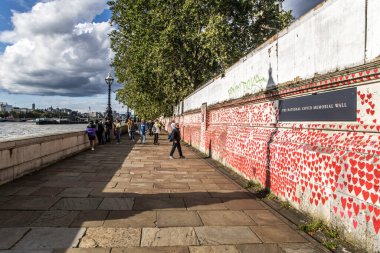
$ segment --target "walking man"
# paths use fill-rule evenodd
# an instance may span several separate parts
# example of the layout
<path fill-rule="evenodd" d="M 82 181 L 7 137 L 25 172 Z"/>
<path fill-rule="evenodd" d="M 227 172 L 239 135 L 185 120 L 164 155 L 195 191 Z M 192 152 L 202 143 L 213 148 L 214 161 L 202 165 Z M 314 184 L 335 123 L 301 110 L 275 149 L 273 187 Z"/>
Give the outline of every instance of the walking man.
<path fill-rule="evenodd" d="M 173 143 L 169 158 L 172 159 L 174 159 L 173 156 L 174 153 L 176 148 L 177 148 L 180 156 L 180 158 L 185 158 L 182 153 L 180 142 L 181 138 L 179 126 L 179 123 L 175 123 L 175 128 L 173 129 L 171 134 L 172 136 Z"/>

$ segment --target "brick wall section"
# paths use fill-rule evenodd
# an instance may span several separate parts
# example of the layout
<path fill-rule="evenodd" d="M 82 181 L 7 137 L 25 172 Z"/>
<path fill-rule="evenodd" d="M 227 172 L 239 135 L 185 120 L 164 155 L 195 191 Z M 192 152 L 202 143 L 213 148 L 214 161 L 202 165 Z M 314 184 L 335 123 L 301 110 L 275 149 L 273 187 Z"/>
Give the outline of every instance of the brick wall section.
<path fill-rule="evenodd" d="M 379 79 L 377 75 L 351 81 L 347 78 L 334 78 L 314 84 L 300 86 L 296 88 L 283 89 L 284 96 L 296 94 L 301 95 L 316 90 L 321 91 L 320 85 L 344 87 L 357 86 L 357 122 L 315 122 L 277 123 L 278 110 L 276 101 L 265 100 L 265 96 L 256 96 L 254 100 L 247 98 L 245 104 L 240 99 L 224 104 L 207 108 L 206 129 L 203 143 L 201 143 L 201 110 L 196 110 L 177 117 L 176 121 L 180 122 L 184 141 L 201 150 L 247 178 L 260 182 L 264 186 L 269 187 L 271 191 L 283 200 L 289 201 L 293 206 L 314 216 L 329 222 L 334 226 L 344 229 L 347 238 L 358 242 L 374 252 L 380 249 L 380 128 L 378 121 L 380 114 L 380 83 L 372 81 Z M 377 70 L 368 70 L 368 74 L 379 72 Z"/>

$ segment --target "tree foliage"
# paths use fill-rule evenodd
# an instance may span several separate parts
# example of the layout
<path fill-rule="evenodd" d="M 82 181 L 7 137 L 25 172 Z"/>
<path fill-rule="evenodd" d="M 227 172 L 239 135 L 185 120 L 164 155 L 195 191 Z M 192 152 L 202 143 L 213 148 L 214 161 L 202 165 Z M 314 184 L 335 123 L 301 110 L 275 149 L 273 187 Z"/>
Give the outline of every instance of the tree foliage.
<path fill-rule="evenodd" d="M 123 88 L 117 92 L 117 99 L 132 108 L 142 117 L 151 118 L 170 113 L 172 105 L 180 101 L 214 76 L 221 73 L 229 66 L 283 28 L 288 25 L 292 18 L 291 13 L 279 10 L 279 0 L 128 0 L 113 0 L 108 3 L 113 13 L 111 22 L 117 29 L 110 34 L 112 50 L 116 53 L 112 63 L 119 83 L 123 83 Z"/>

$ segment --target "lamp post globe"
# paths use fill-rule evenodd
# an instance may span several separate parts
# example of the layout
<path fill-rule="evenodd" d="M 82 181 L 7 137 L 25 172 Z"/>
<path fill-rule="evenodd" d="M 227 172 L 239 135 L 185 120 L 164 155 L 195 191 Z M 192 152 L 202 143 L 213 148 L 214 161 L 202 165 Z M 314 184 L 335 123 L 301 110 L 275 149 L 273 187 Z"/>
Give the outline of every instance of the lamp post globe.
<path fill-rule="evenodd" d="M 110 122 L 113 122 L 112 110 L 111 105 L 111 86 L 114 80 L 114 79 L 111 74 L 112 73 L 108 73 L 108 75 L 105 79 L 105 81 L 108 86 L 108 104 L 106 112 L 107 118 Z"/>

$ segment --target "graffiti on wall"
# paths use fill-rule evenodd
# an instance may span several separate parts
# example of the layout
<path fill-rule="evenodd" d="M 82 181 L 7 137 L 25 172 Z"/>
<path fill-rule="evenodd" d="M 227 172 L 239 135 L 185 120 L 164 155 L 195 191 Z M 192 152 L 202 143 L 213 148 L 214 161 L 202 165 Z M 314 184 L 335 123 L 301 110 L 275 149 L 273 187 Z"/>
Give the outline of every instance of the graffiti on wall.
<path fill-rule="evenodd" d="M 264 88 L 268 81 L 266 78 L 258 75 L 253 76 L 253 77 L 246 81 L 242 81 L 239 83 L 234 85 L 230 88 L 228 90 L 229 97 L 230 99 L 242 97 L 247 94 L 253 94 L 264 90 Z"/>

